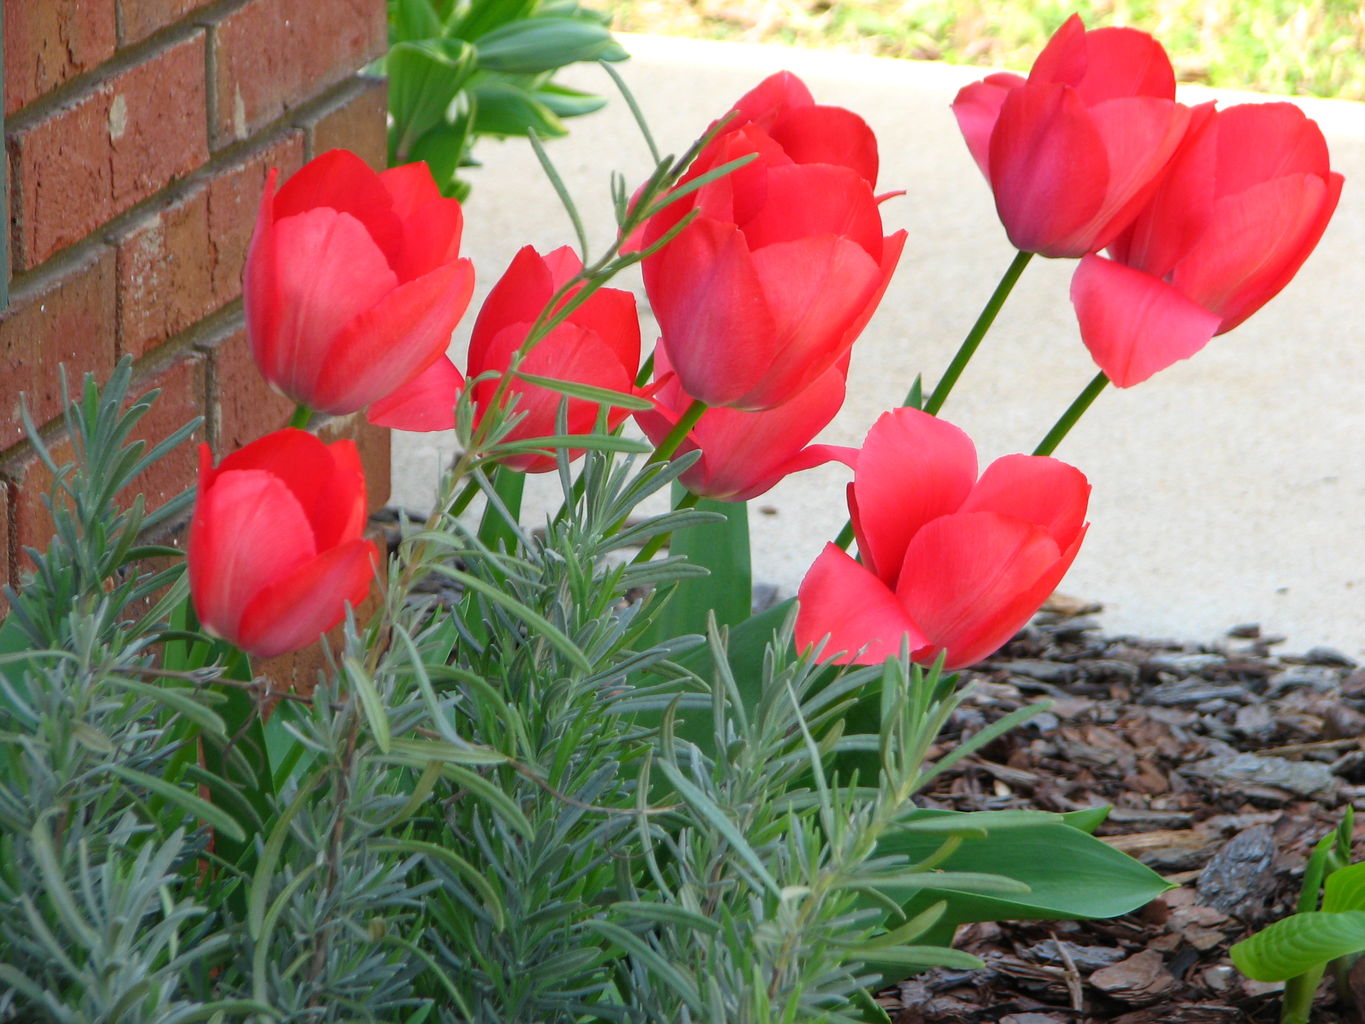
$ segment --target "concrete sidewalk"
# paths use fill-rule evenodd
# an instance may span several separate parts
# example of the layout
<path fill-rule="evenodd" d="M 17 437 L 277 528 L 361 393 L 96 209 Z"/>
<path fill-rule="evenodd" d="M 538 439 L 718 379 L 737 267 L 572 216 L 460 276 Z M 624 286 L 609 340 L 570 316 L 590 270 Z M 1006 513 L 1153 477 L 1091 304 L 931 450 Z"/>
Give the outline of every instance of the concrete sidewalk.
<path fill-rule="evenodd" d="M 1107 389 L 1056 454 L 1085 471 L 1093 485 L 1090 534 L 1061 591 L 1106 605 L 1102 622 L 1109 631 L 1209 641 L 1236 624 L 1258 622 L 1293 651 L 1324 644 L 1365 660 L 1365 331 L 1358 305 L 1365 294 L 1365 105 L 1308 99 L 1301 104 L 1327 133 L 1334 165 L 1347 179 L 1339 209 L 1319 248 L 1289 288 L 1241 327 L 1131 391 Z M 881 191 L 905 189 L 908 194 L 883 206 L 887 229 L 908 228 L 906 253 L 876 318 L 855 347 L 846 406 L 821 440 L 856 446 L 878 414 L 898 403 L 917 372 L 933 385 L 1012 256 L 986 186 L 962 142 L 948 106 L 960 86 L 983 76 L 979 69 L 743 45 L 629 35 L 622 40 L 634 58 L 620 67 L 665 152 L 681 152 L 709 122 L 766 74 L 786 67 L 805 78 L 819 102 L 848 106 L 870 121 L 881 143 Z M 941 414 L 972 434 L 984 464 L 1001 453 L 1030 450 L 1095 372 L 1077 332 L 1067 292 L 1074 261 L 1034 260 Z M 479 272 L 477 304 L 522 244 L 550 248 L 573 241 L 571 226 L 525 143 L 481 144 L 464 243 Z M 757 578 L 792 594 L 811 561 L 844 521 L 845 468 L 825 467 L 790 479 L 751 504 Z M 650 163 L 626 105 L 614 97 L 605 112 L 572 123 L 572 135 L 548 148 L 601 246 L 610 235 L 609 171 L 638 182 Z M 395 435 L 394 502 L 425 508 L 454 443 L 448 435 Z M 564 81 L 607 95 L 613 86 L 599 68 L 576 68 Z M 1190 88 L 1181 98 L 1195 103 L 1216 94 Z M 1263 98 L 1222 93 L 1222 105 Z M 466 339 L 472 311 L 456 342 Z"/>

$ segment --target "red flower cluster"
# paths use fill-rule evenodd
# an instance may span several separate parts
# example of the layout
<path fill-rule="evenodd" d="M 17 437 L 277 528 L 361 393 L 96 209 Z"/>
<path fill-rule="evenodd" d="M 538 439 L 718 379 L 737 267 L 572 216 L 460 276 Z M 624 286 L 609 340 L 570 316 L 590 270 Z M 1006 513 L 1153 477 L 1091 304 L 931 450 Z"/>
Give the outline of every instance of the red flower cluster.
<path fill-rule="evenodd" d="M 1075 14 L 1051 38 L 1027 78 L 1000 73 L 960 90 L 953 107 L 968 147 L 993 188 L 999 214 L 1012 243 L 1022 250 L 1055 257 L 1082 257 L 1071 289 L 1083 339 L 1099 367 L 1121 388 L 1137 384 L 1241 323 L 1287 284 L 1320 240 L 1339 198 L 1343 178 L 1332 171 L 1319 127 L 1288 103 L 1252 104 L 1215 112 L 1212 103 L 1191 109 L 1175 103 L 1172 67 L 1161 45 L 1143 33 L 1121 27 L 1086 31 Z"/>

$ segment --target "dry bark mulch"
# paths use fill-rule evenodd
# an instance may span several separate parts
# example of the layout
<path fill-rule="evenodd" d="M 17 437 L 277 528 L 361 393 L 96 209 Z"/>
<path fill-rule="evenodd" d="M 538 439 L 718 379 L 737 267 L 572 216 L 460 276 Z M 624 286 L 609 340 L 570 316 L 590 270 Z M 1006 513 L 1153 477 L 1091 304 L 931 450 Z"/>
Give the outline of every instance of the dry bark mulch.
<path fill-rule="evenodd" d="M 1020 706 L 1050 697 L 1053 707 L 944 774 L 925 795 L 924 804 L 961 810 L 1037 809 L 1063 812 L 1109 803 L 1114 809 L 1097 834 L 1179 885 L 1138 912 L 1105 921 L 981 923 L 960 928 L 955 945 L 982 958 L 988 966 L 975 973 L 936 968 L 880 995 L 895 1024 L 1212 1024 L 1278 1021 L 1281 987 L 1241 977 L 1228 959 L 1228 946 L 1293 910 L 1305 861 L 1317 839 L 1336 826 L 1347 804 L 1365 805 L 1365 669 L 1329 647 L 1298 654 L 1276 653 L 1280 641 L 1247 624 L 1208 646 L 1103 634 L 1091 616 L 1099 607 L 1056 597 L 1030 626 L 990 661 L 965 674 L 976 686 L 941 738 L 940 751 Z M 1324 981 L 1313 1019 L 1328 1024 L 1365 1021 L 1365 1014 L 1342 1002 Z"/>

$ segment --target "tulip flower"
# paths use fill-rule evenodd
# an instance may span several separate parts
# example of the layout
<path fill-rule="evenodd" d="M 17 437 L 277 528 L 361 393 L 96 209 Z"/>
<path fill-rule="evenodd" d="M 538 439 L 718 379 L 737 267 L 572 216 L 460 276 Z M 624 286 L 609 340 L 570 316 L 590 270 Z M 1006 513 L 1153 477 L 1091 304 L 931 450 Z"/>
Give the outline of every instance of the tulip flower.
<path fill-rule="evenodd" d="M 930 663 L 943 651 L 947 669 L 973 664 L 995 652 L 1023 626 L 1057 585 L 1076 556 L 1085 533 L 1090 485 L 1078 470 L 1052 458 L 1018 455 L 1000 457 L 977 479 L 977 456 L 970 438 L 957 427 L 915 409 L 903 408 L 881 415 L 856 455 L 848 499 L 861 565 L 834 544 L 827 545 L 800 585 L 795 637 L 799 649 L 826 641 L 820 659 L 844 663 L 874 664 L 908 647 L 915 662 Z"/>
<path fill-rule="evenodd" d="M 1151 201 L 1109 248 L 1110 258 L 1088 255 L 1077 268 L 1071 291 L 1083 338 L 1097 364 L 1114 383 L 1127 388 L 1201 349 L 1213 336 L 1232 330 L 1284 288 L 1314 249 L 1336 207 L 1344 179 L 1330 169 L 1326 143 L 1318 126 L 1291 103 L 1238 105 L 1215 113 L 1211 104 L 1198 109 L 1200 121 Z"/>
<path fill-rule="evenodd" d="M 463 216 L 458 201 L 441 197 L 425 163 L 416 163 L 376 173 L 352 153 L 335 149 L 310 161 L 276 192 L 277 171 L 271 171 L 264 189 L 244 273 L 244 300 L 249 341 L 259 369 L 273 388 L 312 410 L 335 414 L 352 413 L 393 392 L 443 355 L 473 290 L 473 270 L 470 261 L 458 258 Z"/>
<path fill-rule="evenodd" d="M 885 237 L 873 183 L 877 168 L 875 139 L 867 125 L 846 109 L 815 105 L 800 80 L 786 73 L 770 78 L 737 102 L 727 126 L 703 149 L 684 178 L 684 183 L 731 161 L 752 155 L 750 163 L 696 190 L 649 219 L 643 230 L 643 246 L 653 245 L 693 210 L 697 215 L 677 236 L 642 262 L 645 288 L 661 328 L 662 344 L 684 392 L 705 404 L 755 411 L 782 404 L 810 385 L 846 353 L 876 308 L 899 258 L 906 232 Z"/>
<path fill-rule="evenodd" d="M 378 558 L 374 545 L 362 537 L 366 519 L 365 483 L 356 446 L 348 439 L 326 444 L 308 432 L 288 428 L 268 435 L 229 455 L 214 469 L 208 445 L 201 445 L 198 491 L 190 526 L 187 561 L 192 601 L 202 626 L 212 635 L 226 639 L 253 656 L 272 657 L 305 647 L 343 619 L 346 605 L 358 605 L 367 593 Z"/>
<path fill-rule="evenodd" d="M 788 475 L 841 457 L 843 449 L 807 443 L 836 416 L 844 401 L 848 361 L 847 356 L 786 403 L 761 412 L 750 412 L 720 407 L 708 408 L 676 449 L 678 456 L 699 448 L 703 454 L 679 479 L 685 488 L 698 496 L 731 501 L 745 501 L 764 493 Z M 675 428 L 691 402 L 669 367 L 666 351 L 660 345 L 655 352 L 655 374 L 662 383 L 653 396 L 654 410 L 635 413 L 638 425 L 656 446 Z"/>
<path fill-rule="evenodd" d="M 1026 79 L 1010 74 L 994 74 L 961 90 L 952 105 L 970 152 L 992 187 L 1001 220 L 1015 248 L 1052 257 L 1078 257 L 1103 248 L 1128 224 L 1151 195 L 1187 130 L 1191 112 L 1174 101 L 1175 81 L 1170 61 L 1161 46 L 1147 34 L 1123 27 L 1088 31 L 1074 14 L 1055 32 Z"/>
<path fill-rule="evenodd" d="M 583 269 L 573 250 L 564 246 L 543 257 L 530 245 L 518 252 L 485 301 L 474 326 L 468 351 L 467 376 L 475 381 L 473 395 L 481 422 L 502 383 L 505 403 L 516 396 L 515 413 L 523 417 L 501 440 L 515 441 L 555 435 L 558 410 L 564 397 L 560 392 L 517 378 L 501 379 L 555 293 Z M 529 349 L 518 368 L 529 375 L 589 385 L 627 395 L 635 394 L 634 380 L 639 368 L 641 340 L 634 295 L 620 289 L 600 288 Z M 378 424 L 403 429 L 451 429 L 454 425 L 453 408 L 461 377 L 449 359 L 441 359 L 407 386 L 371 409 L 370 419 Z M 591 434 L 597 421 L 598 404 L 582 398 L 568 399 L 568 429 L 571 434 Z M 514 469 L 535 472 L 550 471 L 556 464 L 552 454 L 514 456 L 503 461 Z M 612 409 L 607 422 L 612 428 L 626 418 L 625 410 Z M 572 291 L 560 301 L 567 302 L 576 294 Z"/>

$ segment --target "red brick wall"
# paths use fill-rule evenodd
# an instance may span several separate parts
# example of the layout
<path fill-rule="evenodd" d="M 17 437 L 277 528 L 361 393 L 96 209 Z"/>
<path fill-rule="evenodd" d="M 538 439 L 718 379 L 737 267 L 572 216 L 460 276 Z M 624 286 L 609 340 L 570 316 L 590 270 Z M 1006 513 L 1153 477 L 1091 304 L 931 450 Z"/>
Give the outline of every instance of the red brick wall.
<path fill-rule="evenodd" d="M 22 435 L 19 394 L 61 452 L 59 363 L 75 384 L 86 370 L 105 378 L 119 357 L 133 356 L 138 392 L 160 386 L 163 396 L 145 422 L 147 434 L 169 431 L 197 414 L 206 417 L 197 435 L 220 455 L 286 423 L 292 405 L 271 392 L 256 373 L 246 346 L 240 299 L 241 268 L 266 170 L 274 165 L 287 175 L 319 151 L 349 147 L 380 168 L 385 158 L 384 84 L 356 73 L 386 47 L 385 0 L 3 0 L 5 142 L 10 176 L 11 302 L 0 316 L 0 582 L 21 583 L 23 546 L 45 547 L 51 531 L 41 499 L 51 478 Z M 375 506 L 388 499 L 388 435 L 356 421 L 328 426 L 360 440 Z M 193 483 L 195 457 L 188 446 L 149 471 L 139 488 L 154 507 Z"/>

